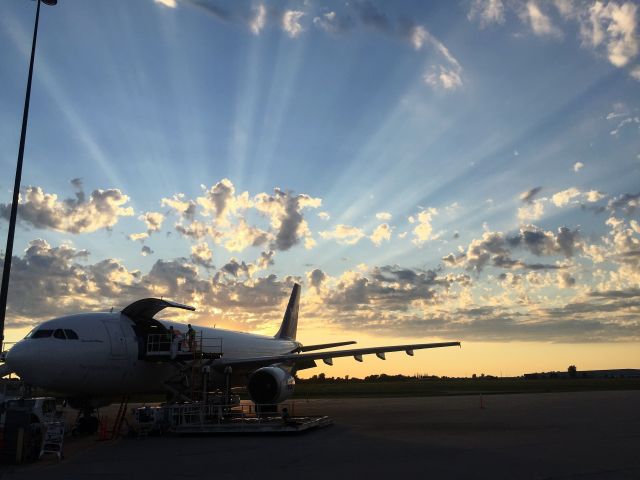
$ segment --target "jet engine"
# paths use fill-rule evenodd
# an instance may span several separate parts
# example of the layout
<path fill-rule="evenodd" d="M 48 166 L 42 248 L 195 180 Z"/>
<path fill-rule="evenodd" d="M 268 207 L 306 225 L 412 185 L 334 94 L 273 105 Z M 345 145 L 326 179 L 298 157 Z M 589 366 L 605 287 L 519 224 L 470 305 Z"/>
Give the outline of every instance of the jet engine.
<path fill-rule="evenodd" d="M 257 404 L 277 404 L 283 402 L 293 394 L 295 383 L 294 377 L 289 373 L 278 367 L 263 367 L 252 373 L 248 380 L 247 389 L 252 400 Z"/>

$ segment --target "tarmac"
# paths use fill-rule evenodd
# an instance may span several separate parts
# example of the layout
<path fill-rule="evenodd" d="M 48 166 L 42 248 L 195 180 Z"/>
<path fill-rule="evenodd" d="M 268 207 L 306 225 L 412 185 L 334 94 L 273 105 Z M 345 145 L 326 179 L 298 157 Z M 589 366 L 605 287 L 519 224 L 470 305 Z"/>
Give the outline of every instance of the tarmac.
<path fill-rule="evenodd" d="M 65 449 L 65 459 L 60 462 L 52 458 L 31 465 L 2 467 L 1 479 L 80 479 L 97 478 L 120 479 L 177 479 L 192 478 L 229 479 L 262 479 L 295 477 L 307 479 L 378 478 L 397 478 L 401 475 L 437 478 L 550 479 L 640 479 L 640 391 L 595 392 L 477 396 L 300 400 L 295 402 L 294 415 L 328 415 L 334 418 L 334 426 L 298 434 L 185 436 L 127 438 L 99 443 L 94 437 L 68 440 Z"/>

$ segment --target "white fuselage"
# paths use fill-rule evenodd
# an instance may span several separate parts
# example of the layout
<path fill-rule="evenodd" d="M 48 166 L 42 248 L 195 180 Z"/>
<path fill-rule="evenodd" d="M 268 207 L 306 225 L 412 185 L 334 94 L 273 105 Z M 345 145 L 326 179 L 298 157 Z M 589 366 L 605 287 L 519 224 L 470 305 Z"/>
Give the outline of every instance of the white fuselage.
<path fill-rule="evenodd" d="M 6 355 L 6 364 L 28 384 L 57 392 L 64 396 L 109 397 L 134 393 L 162 393 L 166 391 L 162 384 L 176 375 L 177 369 L 171 362 L 140 358 L 140 339 L 135 334 L 133 320 L 119 312 L 79 314 L 63 317 L 44 322 L 35 329 L 33 334 L 17 343 Z M 216 339 L 216 352 L 221 349 L 225 359 L 242 359 L 286 354 L 295 350 L 299 344 L 295 341 L 193 325 L 197 338 Z M 38 330 L 71 330 L 77 334 L 78 338 L 37 337 Z M 184 324 L 160 320 L 167 329 L 171 326 L 185 334 L 187 329 Z M 207 352 L 207 341 L 203 341 L 203 350 Z M 240 379 L 233 379 L 236 385 Z"/>

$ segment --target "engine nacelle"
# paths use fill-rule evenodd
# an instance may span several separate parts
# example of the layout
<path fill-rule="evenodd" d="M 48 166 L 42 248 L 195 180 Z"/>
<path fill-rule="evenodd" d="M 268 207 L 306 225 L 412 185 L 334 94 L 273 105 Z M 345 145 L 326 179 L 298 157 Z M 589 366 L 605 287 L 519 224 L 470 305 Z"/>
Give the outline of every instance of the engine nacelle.
<path fill-rule="evenodd" d="M 291 374 L 278 367 L 263 367 L 252 373 L 248 380 L 247 389 L 252 400 L 257 404 L 277 404 L 282 402 L 289 398 L 293 393 L 295 385 L 295 379 Z"/>

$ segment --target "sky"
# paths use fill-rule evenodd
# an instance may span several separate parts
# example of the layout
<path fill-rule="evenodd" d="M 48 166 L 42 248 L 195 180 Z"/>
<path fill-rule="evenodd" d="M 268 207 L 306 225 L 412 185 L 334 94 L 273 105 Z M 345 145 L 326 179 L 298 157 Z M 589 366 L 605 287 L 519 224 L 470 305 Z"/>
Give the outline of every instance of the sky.
<path fill-rule="evenodd" d="M 6 340 L 16 341 L 38 322 L 70 313 L 118 309 L 149 295 L 194 305 L 197 312 L 168 316 L 197 324 L 267 334 L 276 332 L 293 283 L 303 283 L 298 339 L 304 344 L 357 339 L 359 347 L 459 339 L 464 347 L 389 355 L 385 364 L 373 357 L 360 364 L 348 358 L 303 373 L 360 376 L 376 373 L 458 375 L 515 375 L 535 371 L 640 367 L 640 77 L 639 4 L 629 1 L 539 1 L 479 0 L 451 2 L 138 0 L 128 2 L 63 0 L 55 7 L 42 6 L 8 307 Z M 6 238 L 35 10 L 32 0 L 4 0 L 0 7 L 0 238 Z"/>

